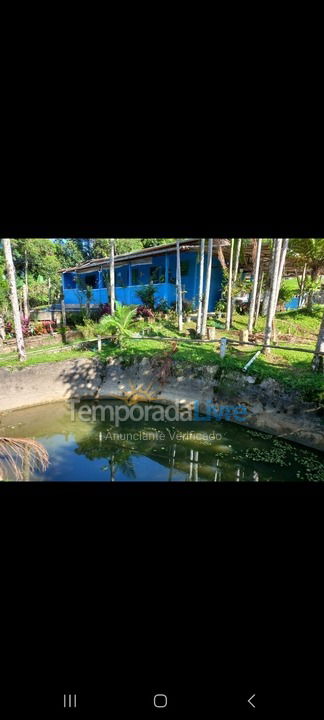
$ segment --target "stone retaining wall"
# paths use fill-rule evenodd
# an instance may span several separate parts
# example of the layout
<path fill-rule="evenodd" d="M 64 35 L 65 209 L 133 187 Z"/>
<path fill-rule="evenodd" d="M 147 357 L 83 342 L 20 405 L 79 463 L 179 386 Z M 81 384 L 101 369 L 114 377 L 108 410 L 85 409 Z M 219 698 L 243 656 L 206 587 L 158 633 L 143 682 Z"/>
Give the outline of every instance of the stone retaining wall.
<path fill-rule="evenodd" d="M 72 398 L 83 398 L 104 399 L 112 396 L 122 398 L 135 388 L 141 395 L 145 389 L 149 391 L 148 400 L 164 403 L 188 403 L 198 400 L 203 413 L 207 403 L 218 403 L 222 405 L 246 404 L 248 412 L 244 425 L 262 432 L 267 432 L 324 451 L 324 436 L 323 411 L 314 403 L 307 403 L 294 391 L 287 392 L 277 381 L 269 379 L 258 382 L 256 377 L 233 372 L 224 373 L 220 366 L 192 366 L 175 363 L 171 375 L 163 386 L 158 380 L 158 371 L 147 357 L 126 367 L 120 359 L 112 358 L 105 364 L 97 359 L 80 359 L 43 364 L 12 370 L 0 367 L 0 412 L 40 404 Z"/>

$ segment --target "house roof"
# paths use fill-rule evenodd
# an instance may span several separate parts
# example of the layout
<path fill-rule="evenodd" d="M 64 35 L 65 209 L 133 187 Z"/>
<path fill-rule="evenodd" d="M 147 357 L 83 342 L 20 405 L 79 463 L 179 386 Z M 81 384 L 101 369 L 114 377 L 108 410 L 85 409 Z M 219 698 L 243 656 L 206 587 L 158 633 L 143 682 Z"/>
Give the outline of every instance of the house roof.
<path fill-rule="evenodd" d="M 122 254 L 115 255 L 115 265 L 130 260 L 164 254 L 176 248 L 177 240 L 171 243 L 145 248 Z M 92 270 L 94 271 L 101 267 L 108 267 L 110 262 L 110 257 L 95 258 L 72 267 L 61 269 L 60 273 L 75 272 L 83 273 Z M 254 241 L 251 239 L 247 244 L 242 243 L 239 267 L 244 271 L 252 272 L 254 264 Z M 230 253 L 230 241 L 227 239 L 219 239 L 213 238 L 213 253 L 217 254 L 220 247 L 222 250 L 227 267 L 229 267 Z M 200 250 L 200 238 L 180 239 L 179 242 L 181 251 Z M 267 270 L 271 259 L 271 248 L 269 244 L 263 244 L 261 252 L 261 263 L 262 269 Z M 292 258 L 288 254 L 285 263 L 285 276 L 295 274 L 296 264 L 296 259 Z"/>
<path fill-rule="evenodd" d="M 147 248 L 142 248 L 138 250 L 118 255 L 115 256 L 115 265 L 119 263 L 138 258 L 163 254 L 176 248 L 177 242 L 176 240 L 175 242 L 162 245 L 154 246 Z M 72 271 L 81 273 L 90 270 L 95 270 L 100 267 L 108 266 L 110 262 L 110 256 L 107 257 L 97 258 L 86 261 L 75 266 L 60 270 L 61 273 L 71 272 Z M 181 247 L 181 251 L 200 250 L 200 239 L 183 239 L 185 240 L 178 240 Z M 228 239 L 214 239 L 214 252 L 220 247 L 225 247 L 230 244 Z"/>

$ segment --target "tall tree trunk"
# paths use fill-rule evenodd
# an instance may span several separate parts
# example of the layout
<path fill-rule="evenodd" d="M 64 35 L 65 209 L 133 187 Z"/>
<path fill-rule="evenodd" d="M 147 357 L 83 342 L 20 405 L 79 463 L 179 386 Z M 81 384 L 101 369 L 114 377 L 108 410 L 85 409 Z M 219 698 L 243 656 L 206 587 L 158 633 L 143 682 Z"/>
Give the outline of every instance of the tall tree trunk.
<path fill-rule="evenodd" d="M 176 248 L 177 257 L 176 274 L 176 280 L 177 302 L 178 326 L 179 332 L 182 332 L 183 328 L 182 300 L 182 295 L 181 272 L 180 248 L 179 241 L 177 241 Z"/>
<path fill-rule="evenodd" d="M 298 307 L 300 307 L 302 306 L 304 290 L 306 277 L 307 267 L 307 263 L 305 263 L 303 269 L 300 285 L 299 284 L 300 293 Z"/>
<path fill-rule="evenodd" d="M 232 287 L 232 279 L 233 261 L 233 257 L 234 241 L 232 238 L 231 242 L 230 261 L 228 284 L 227 305 L 226 326 L 226 330 L 229 330 L 231 325 L 231 309 Z"/>
<path fill-rule="evenodd" d="M 198 295 L 198 305 L 197 322 L 196 329 L 197 335 L 201 335 L 202 314 L 203 294 L 204 267 L 204 259 L 205 239 L 201 239 L 200 260 L 199 288 Z"/>
<path fill-rule="evenodd" d="M 270 260 L 265 288 L 261 314 L 264 318 L 267 315 L 270 297 L 272 277 L 273 272 L 274 252 L 274 240 L 272 240 L 271 260 Z"/>
<path fill-rule="evenodd" d="M 115 311 L 115 277 L 114 254 L 114 239 L 111 239 L 110 246 L 110 297 L 111 311 L 111 315 L 114 315 Z"/>
<path fill-rule="evenodd" d="M 271 342 L 272 330 L 272 323 L 275 315 L 278 279 L 278 275 L 280 263 L 282 243 L 282 239 L 274 239 L 274 247 L 273 268 L 270 292 L 270 296 L 267 315 L 264 340 L 266 347 L 263 348 L 263 353 L 268 354 L 270 350 L 269 346 Z"/>
<path fill-rule="evenodd" d="M 255 308 L 256 304 L 256 300 L 258 284 L 260 263 L 262 244 L 262 239 L 258 239 L 254 270 L 254 277 L 253 281 L 252 292 L 249 309 L 248 332 L 252 333 L 254 321 Z"/>
<path fill-rule="evenodd" d="M 278 303 L 278 299 L 280 290 L 281 283 L 284 271 L 285 261 L 289 243 L 289 239 L 284 239 L 282 245 L 280 260 L 278 275 L 277 284 L 276 296 L 275 309 L 276 309 Z"/>
<path fill-rule="evenodd" d="M 256 307 L 254 323 L 254 327 L 256 327 L 258 320 L 260 309 L 261 300 L 263 283 L 264 276 L 264 272 L 262 271 L 259 284 L 257 299 L 256 303 Z"/>
<path fill-rule="evenodd" d="M 226 263 L 224 256 L 223 251 L 221 246 L 219 246 L 217 250 L 217 256 L 223 271 L 227 272 L 227 268 Z"/>
<path fill-rule="evenodd" d="M 23 310 L 23 314 L 25 318 L 28 318 L 29 313 L 28 304 L 28 292 L 26 284 L 24 282 L 22 290 L 22 300 Z"/>
<path fill-rule="evenodd" d="M 312 312 L 313 302 L 314 291 L 315 290 L 311 289 L 308 294 L 307 301 L 307 307 L 308 311 Z M 318 280 L 320 273 L 319 269 L 317 268 L 312 268 L 311 273 L 311 281 L 314 282 Z"/>
<path fill-rule="evenodd" d="M 207 324 L 207 317 L 209 301 L 210 293 L 212 262 L 213 238 L 209 238 L 208 242 L 207 268 L 205 290 L 203 308 L 201 336 L 204 337 L 206 336 Z"/>
<path fill-rule="evenodd" d="M 317 372 L 324 372 L 324 314 L 323 315 L 318 337 L 315 351 L 318 353 L 323 353 L 322 355 L 314 355 L 312 363 L 312 369 Z"/>
<path fill-rule="evenodd" d="M 18 355 L 20 361 L 24 361 L 26 357 L 25 349 L 20 316 L 15 275 L 15 270 L 13 262 L 10 239 L 3 239 L 3 245 L 10 292 L 10 298 L 12 307 L 14 322 Z"/>
<path fill-rule="evenodd" d="M 234 269 L 233 282 L 235 283 L 237 279 L 239 264 L 240 253 L 241 247 L 241 238 L 239 238 L 237 243 L 236 250 L 235 264 Z"/>
<path fill-rule="evenodd" d="M 28 288 L 28 259 L 27 246 L 25 249 L 25 266 L 24 270 L 25 276 L 25 283 Z"/>

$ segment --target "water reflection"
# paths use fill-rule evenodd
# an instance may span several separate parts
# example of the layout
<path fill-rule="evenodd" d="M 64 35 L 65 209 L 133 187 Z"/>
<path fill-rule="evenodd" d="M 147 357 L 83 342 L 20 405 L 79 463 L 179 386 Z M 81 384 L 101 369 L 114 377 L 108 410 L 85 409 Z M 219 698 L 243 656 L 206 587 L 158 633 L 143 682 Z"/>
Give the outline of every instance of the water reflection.
<path fill-rule="evenodd" d="M 4 419 L 0 418 L 1 427 L 12 441 L 21 442 L 17 476 L 12 470 L 4 472 L 3 448 L 0 452 L 0 475 L 2 479 L 70 481 L 77 480 L 115 481 L 214 482 L 253 482 L 299 480 L 324 480 L 322 457 L 320 453 L 286 441 L 224 422 L 211 423 L 181 422 L 171 425 L 161 422 L 151 423 L 126 421 L 120 429 L 108 422 L 85 422 L 79 419 L 72 421 L 69 407 L 63 403 L 8 413 Z M 47 455 L 47 462 L 35 463 L 35 455 L 28 444 L 28 438 L 21 439 L 24 434 L 35 437 Z"/>

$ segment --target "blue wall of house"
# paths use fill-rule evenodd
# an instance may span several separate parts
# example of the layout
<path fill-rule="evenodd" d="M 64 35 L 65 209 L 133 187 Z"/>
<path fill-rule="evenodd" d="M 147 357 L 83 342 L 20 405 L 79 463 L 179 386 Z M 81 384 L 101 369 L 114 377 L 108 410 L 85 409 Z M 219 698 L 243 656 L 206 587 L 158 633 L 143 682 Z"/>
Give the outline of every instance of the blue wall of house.
<path fill-rule="evenodd" d="M 176 303 L 176 252 L 171 252 L 163 255 L 154 257 L 152 264 L 126 264 L 122 266 L 116 266 L 115 276 L 116 288 L 115 286 L 116 299 L 123 304 L 142 304 L 136 292 L 144 285 L 149 283 L 153 276 L 161 282 L 153 282 L 156 289 L 156 304 L 161 300 L 166 300 L 169 304 Z M 191 301 L 197 308 L 199 284 L 199 254 L 195 252 L 187 252 L 181 254 L 181 265 L 182 285 L 184 292 L 184 300 Z M 91 281 L 93 289 L 90 305 L 98 305 L 108 302 L 107 291 L 103 272 L 97 271 L 81 275 L 87 284 Z M 216 303 L 221 294 L 222 268 L 217 258 L 213 258 L 211 285 L 209 305 L 209 312 L 213 311 Z M 75 286 L 76 282 L 76 273 L 63 273 L 63 287 L 66 306 L 80 304 L 80 296 Z M 82 303 L 86 304 L 86 295 L 82 292 Z M 207 254 L 205 260 L 205 277 L 206 273 Z M 139 284 L 133 284 L 136 280 Z"/>

